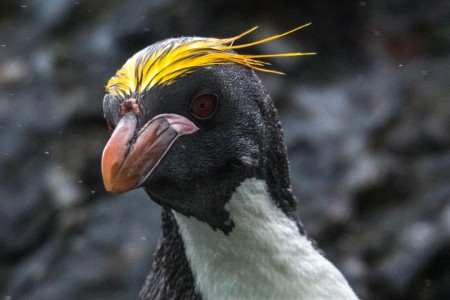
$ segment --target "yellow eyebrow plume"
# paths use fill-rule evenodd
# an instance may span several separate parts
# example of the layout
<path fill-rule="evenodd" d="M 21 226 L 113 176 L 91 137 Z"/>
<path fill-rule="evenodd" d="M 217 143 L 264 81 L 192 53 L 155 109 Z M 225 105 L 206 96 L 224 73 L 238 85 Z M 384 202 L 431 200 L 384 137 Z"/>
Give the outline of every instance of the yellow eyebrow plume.
<path fill-rule="evenodd" d="M 236 41 L 254 31 L 257 27 L 248 30 L 241 34 L 231 38 L 220 39 L 214 38 L 186 38 L 170 39 L 150 46 L 133 55 L 124 65 L 109 81 L 105 92 L 125 97 L 130 95 L 147 91 L 156 85 L 169 85 L 178 78 L 194 71 L 198 68 L 210 65 L 235 63 L 243 65 L 258 71 L 280 74 L 284 73 L 266 68 L 269 63 L 261 59 L 276 57 L 285 57 L 309 55 L 316 54 L 311 52 L 303 53 L 299 52 L 287 53 L 253 55 L 237 53 L 233 50 L 247 48 L 274 40 L 299 30 L 312 23 L 308 23 L 281 34 L 246 44 L 234 45 Z"/>

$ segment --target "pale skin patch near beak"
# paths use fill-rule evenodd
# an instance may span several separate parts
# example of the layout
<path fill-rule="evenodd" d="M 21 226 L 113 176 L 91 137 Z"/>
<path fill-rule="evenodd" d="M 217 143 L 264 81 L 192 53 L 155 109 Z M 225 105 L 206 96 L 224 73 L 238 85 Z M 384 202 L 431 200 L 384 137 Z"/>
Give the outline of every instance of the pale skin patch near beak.
<path fill-rule="evenodd" d="M 144 125 L 137 134 L 135 133 L 137 124 L 136 116 L 132 113 L 127 113 L 121 118 L 104 149 L 102 157 L 102 173 L 105 189 L 110 192 L 122 193 L 138 187 L 147 179 L 178 137 L 191 134 L 197 131 L 198 127 L 188 119 L 179 115 L 173 114 L 162 114 L 155 117 Z"/>

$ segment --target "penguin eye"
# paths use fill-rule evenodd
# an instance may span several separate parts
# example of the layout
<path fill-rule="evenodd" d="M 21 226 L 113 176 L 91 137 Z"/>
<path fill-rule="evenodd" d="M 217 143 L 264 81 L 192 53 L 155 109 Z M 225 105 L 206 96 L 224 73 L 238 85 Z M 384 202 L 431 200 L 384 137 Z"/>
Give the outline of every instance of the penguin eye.
<path fill-rule="evenodd" d="M 216 95 L 207 93 L 208 94 L 202 94 L 196 97 L 192 102 L 190 108 L 190 110 L 193 116 L 199 119 L 206 119 L 212 116 L 214 113 L 216 109 L 217 105 L 217 97 Z"/>

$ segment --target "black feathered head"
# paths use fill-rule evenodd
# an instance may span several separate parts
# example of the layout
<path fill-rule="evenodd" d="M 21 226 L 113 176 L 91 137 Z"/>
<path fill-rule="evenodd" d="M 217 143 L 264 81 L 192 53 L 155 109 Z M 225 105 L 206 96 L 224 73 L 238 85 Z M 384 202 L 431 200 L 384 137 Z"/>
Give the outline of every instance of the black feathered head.
<path fill-rule="evenodd" d="M 232 225 L 224 206 L 237 186 L 247 178 L 254 177 L 266 180 L 277 203 L 288 215 L 292 215 L 295 205 L 291 194 L 286 153 L 276 111 L 271 100 L 254 71 L 281 73 L 267 68 L 268 64 L 263 58 L 308 55 L 313 53 L 291 53 L 252 55 L 240 54 L 235 51 L 277 39 L 310 24 L 306 24 L 285 33 L 250 43 L 237 45 L 238 40 L 256 27 L 235 37 L 224 39 L 195 37 L 170 39 L 152 45 L 135 54 L 124 65 L 108 82 L 104 102 L 105 116 L 113 133 L 104 151 L 102 161 L 102 172 L 106 190 L 114 192 L 124 192 L 142 186 L 154 200 L 179 212 L 207 222 L 214 228 L 229 231 Z"/>

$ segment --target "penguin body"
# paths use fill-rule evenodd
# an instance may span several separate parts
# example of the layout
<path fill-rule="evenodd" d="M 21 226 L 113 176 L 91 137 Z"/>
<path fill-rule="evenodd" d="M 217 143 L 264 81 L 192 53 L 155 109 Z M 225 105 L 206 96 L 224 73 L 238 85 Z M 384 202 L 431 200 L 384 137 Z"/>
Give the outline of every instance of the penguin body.
<path fill-rule="evenodd" d="M 206 299 L 309 299 L 313 300 L 330 299 L 354 299 L 347 296 L 353 293 L 342 276 L 329 261 L 319 254 L 307 237 L 301 234 L 295 221 L 287 217 L 274 203 L 264 180 L 252 178 L 244 181 L 233 194 L 231 199 L 225 206 L 235 224 L 233 231 L 228 236 L 219 231 L 213 231 L 208 225 L 193 218 L 188 218 L 181 214 L 174 212 L 175 218 L 179 226 L 181 235 L 199 293 Z"/>
<path fill-rule="evenodd" d="M 132 188 L 143 187 L 147 194 L 162 207 L 163 237 L 157 250 L 153 268 L 140 295 L 140 299 L 357 299 L 341 273 L 316 250 L 295 217 L 296 201 L 291 191 L 287 157 L 280 123 L 271 99 L 252 69 L 261 70 L 261 65 L 255 57 L 235 54 L 233 42 L 241 36 L 223 40 L 195 38 L 170 39 L 146 48 L 128 61 L 109 82 L 104 103 L 105 116 L 114 132 L 103 153 L 102 170 L 106 188 L 114 192 L 124 192 Z M 228 48 L 219 46 L 228 43 Z"/>

